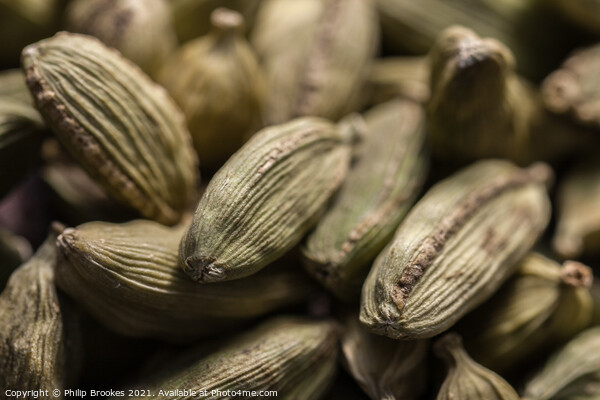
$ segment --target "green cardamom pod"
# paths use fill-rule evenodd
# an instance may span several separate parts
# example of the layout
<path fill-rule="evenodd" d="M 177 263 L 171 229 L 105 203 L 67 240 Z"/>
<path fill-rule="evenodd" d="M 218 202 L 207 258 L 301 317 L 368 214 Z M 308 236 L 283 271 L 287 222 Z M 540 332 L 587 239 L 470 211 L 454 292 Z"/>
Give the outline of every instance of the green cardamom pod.
<path fill-rule="evenodd" d="M 220 8 L 213 12 L 211 20 L 213 27 L 208 35 L 187 43 L 171 56 L 158 75 L 158 80 L 169 92 L 185 113 L 195 147 L 204 167 L 218 168 L 240 147 L 248 137 L 262 127 L 262 116 L 266 93 L 266 84 L 256 56 L 243 35 L 243 17 L 237 12 Z"/>
<path fill-rule="evenodd" d="M 182 113 L 163 88 L 154 83 L 130 62 L 94 38 L 80 34 L 59 33 L 53 37 L 28 46 L 23 52 L 22 59 L 28 86 L 42 115 L 62 143 L 92 177 L 96 179 L 111 196 L 120 202 L 137 210 L 146 217 L 167 224 L 174 224 L 180 219 L 182 211 L 189 205 L 197 181 L 196 159 Z"/>
<path fill-rule="evenodd" d="M 48 390 L 51 394 L 52 390 L 70 388 L 78 372 L 80 352 L 79 320 L 72 307 L 57 291 L 54 285 L 54 268 L 56 253 L 55 243 L 56 235 L 51 234 L 31 259 L 21 266 L 13 273 L 0 297 L 0 383 L 0 390 L 3 396 L 9 391 Z M 54 397 L 62 399 L 62 395 Z"/>
<path fill-rule="evenodd" d="M 545 228 L 550 218 L 550 205 L 545 186 L 551 178 L 552 172 L 548 166 L 540 163 L 523 170 L 504 160 L 486 160 L 469 166 L 433 186 L 413 208 L 400 225 L 393 240 L 377 258 L 363 286 L 360 318 L 373 332 L 396 338 L 427 338 L 445 331 L 463 316 L 491 296 L 514 271 L 518 262 L 532 247 Z"/>
<path fill-rule="evenodd" d="M 412 54 L 424 54 L 429 51 L 437 36 L 444 30 L 454 25 L 466 26 L 484 37 L 492 37 L 507 45 L 516 54 L 520 71 L 532 79 L 542 79 L 548 72 L 548 67 L 557 63 L 574 41 L 569 39 L 572 33 L 572 27 L 568 25 L 547 6 L 547 2 L 540 2 L 536 0 L 496 0 L 492 1 L 480 0 L 422 0 L 418 1 L 408 0 L 376 0 L 381 22 L 383 43 L 396 54 L 408 52 Z"/>
<path fill-rule="evenodd" d="M 578 162 L 571 168 L 560 182 L 558 189 L 558 199 L 557 224 L 553 239 L 553 247 L 558 254 L 565 258 L 574 258 L 584 254 L 600 254 L 600 209 L 598 205 L 600 201 L 600 160 L 594 155 Z"/>
<path fill-rule="evenodd" d="M 351 121 L 340 126 L 336 126 L 325 120 L 313 117 L 302 117 L 283 124 L 266 128 L 257 133 L 218 171 L 210 182 L 199 203 L 190 227 L 180 245 L 180 257 L 186 273 L 198 282 L 211 282 L 236 279 L 253 274 L 295 246 L 316 222 L 330 198 L 336 191 L 346 176 L 351 156 L 351 137 L 354 133 Z"/>
<path fill-rule="evenodd" d="M 524 399 L 531 400 L 595 400 L 600 398 L 600 327 L 594 327 L 581 333 L 553 355 L 538 374 L 526 385 Z"/>
<path fill-rule="evenodd" d="M 391 239 L 395 230 L 414 202 L 425 178 L 428 159 L 424 151 L 425 133 L 424 111 L 421 105 L 407 100 L 395 100 L 375 107 L 365 114 L 366 130 L 357 158 L 333 204 L 320 220 L 314 232 L 310 234 L 303 252 L 306 266 L 310 273 L 340 298 L 351 300 L 357 299 L 373 259 Z"/>
<path fill-rule="evenodd" d="M 426 361 L 429 344 L 427 340 L 405 341 L 395 340 L 369 333 L 358 321 L 358 315 L 354 315 L 346 321 L 342 342 L 342 353 L 344 365 L 363 390 L 372 399 L 380 399 L 389 400 L 398 399 L 407 400 L 416 399 L 424 392 L 427 375 Z"/>
<path fill-rule="evenodd" d="M 546 351 L 564 343 L 589 325 L 593 311 L 593 303 L 589 290 L 592 280 L 591 269 L 575 261 L 566 262 L 562 267 L 557 263 L 537 253 L 530 253 L 521 262 L 515 275 L 488 301 L 461 322 L 461 329 L 467 350 L 478 362 L 491 369 L 500 373 L 510 373 Z"/>
<path fill-rule="evenodd" d="M 311 400 L 321 398 L 332 382 L 336 370 L 338 347 L 338 330 L 336 325 L 329 321 L 316 321 L 295 317 L 279 317 L 264 323 L 250 331 L 233 339 L 209 355 L 196 360 L 189 365 L 173 371 L 168 371 L 161 376 L 138 386 L 148 389 L 156 400 L 170 400 L 175 398 L 212 399 L 230 399 L 238 396 L 237 391 L 241 392 L 242 399 L 260 396 L 251 392 L 272 390 L 277 392 L 276 398 L 300 400 Z M 191 395 L 177 394 L 184 389 L 196 392 Z M 129 399 L 144 399 L 147 397 L 129 397 Z"/>
<path fill-rule="evenodd" d="M 237 11 L 243 15 L 246 22 L 246 28 L 248 29 L 252 27 L 255 16 L 263 0 L 169 0 L 173 17 L 173 25 L 175 29 L 180 43 L 183 43 L 208 33 L 211 28 L 210 17 L 212 12 L 217 8 L 222 7 Z"/>
<path fill-rule="evenodd" d="M 308 0 L 291 2 L 287 0 L 265 0 L 259 11 L 251 40 L 264 65 L 268 89 L 266 116 L 268 124 L 282 123 L 292 118 L 311 115 L 337 120 L 351 112 L 358 111 L 362 105 L 362 96 L 371 61 L 377 48 L 378 38 L 378 28 L 374 2 L 370 0 Z"/>
<path fill-rule="evenodd" d="M 92 222 L 64 230 L 57 241 L 60 256 L 57 271 L 57 285 L 108 328 L 127 336 L 148 337 L 172 341 L 183 341 L 226 330 L 282 307 L 300 302 L 308 296 L 312 287 L 310 283 L 301 273 L 282 265 L 243 280 L 200 286 L 185 275 L 178 263 L 178 247 L 184 230 L 183 226 L 169 228 L 152 221 L 137 220 L 122 224 Z"/>
<path fill-rule="evenodd" d="M 426 58 L 421 56 L 399 56 L 375 59 L 370 70 L 370 73 L 367 79 L 367 104 L 373 105 L 385 102 L 397 97 L 406 98 L 421 103 L 425 103 L 429 98 L 429 66 Z"/>
<path fill-rule="evenodd" d="M 4 289 L 6 283 L 14 269 L 31 257 L 32 253 L 32 249 L 30 243 L 24 238 L 13 233 L 5 228 L 0 226 L 0 292 Z"/>
<path fill-rule="evenodd" d="M 437 400 L 507 400 L 519 400 L 518 394 L 501 376 L 477 363 L 472 359 L 462 346 L 462 341 L 459 335 L 452 333 L 445 335 L 435 343 L 434 348 L 437 354 L 444 359 L 449 369 L 448 373 L 437 396 Z"/>
<path fill-rule="evenodd" d="M 142 68 L 149 75 L 153 76 L 176 46 L 177 40 L 171 18 L 169 5 L 167 0 L 145 0 L 141 2 L 136 0 L 79 0 L 70 3 L 65 12 L 66 25 L 69 31 L 80 33 L 96 37 L 108 46 L 118 49 L 124 57 L 128 58 Z"/>

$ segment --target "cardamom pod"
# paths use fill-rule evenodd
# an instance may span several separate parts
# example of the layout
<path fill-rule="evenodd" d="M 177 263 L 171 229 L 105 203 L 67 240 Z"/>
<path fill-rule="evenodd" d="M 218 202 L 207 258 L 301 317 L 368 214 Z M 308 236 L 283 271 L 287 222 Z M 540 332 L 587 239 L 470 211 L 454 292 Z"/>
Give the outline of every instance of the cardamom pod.
<path fill-rule="evenodd" d="M 487 302 L 459 323 L 467 350 L 478 362 L 491 369 L 503 374 L 517 370 L 548 350 L 563 344 L 590 324 L 593 311 L 593 303 L 589 290 L 592 280 L 591 270 L 582 264 L 572 261 L 564 263 L 562 267 L 557 263 L 537 253 L 530 253 L 521 262 L 515 275 Z"/>
<path fill-rule="evenodd" d="M 425 57 L 417 56 L 398 56 L 396 57 L 387 57 L 374 60 L 367 81 L 367 105 L 374 105 L 388 101 L 396 97 L 406 98 L 421 103 L 425 103 L 429 98 L 429 66 Z"/>
<path fill-rule="evenodd" d="M 243 17 L 237 12 L 221 8 L 214 11 L 211 18 L 212 30 L 207 36 L 188 42 L 172 55 L 160 71 L 157 79 L 169 92 L 185 113 L 196 151 L 202 161 L 202 167 L 218 168 L 241 146 L 248 137 L 262 127 L 262 116 L 266 93 L 266 84 L 255 54 L 243 36 Z"/>
<path fill-rule="evenodd" d="M 394 340 L 369 333 L 358 321 L 358 315 L 354 315 L 347 320 L 342 338 L 342 353 L 344 365 L 363 390 L 372 399 L 382 399 L 389 400 L 398 399 L 409 400 L 418 398 L 424 391 L 427 377 L 426 360 L 429 344 L 427 340 L 405 341 Z"/>
<path fill-rule="evenodd" d="M 597 280 L 595 280 L 592 285 L 590 289 L 590 293 L 593 301 L 593 314 L 591 324 L 591 326 L 600 326 L 600 282 Z"/>
<path fill-rule="evenodd" d="M 497 400 L 519 400 L 518 394 L 501 376 L 477 363 L 472 359 L 462 346 L 462 341 L 459 335 L 451 333 L 445 335 L 435 343 L 434 348 L 438 356 L 444 359 L 449 369 L 448 373 L 437 396 L 437 400 L 452 400 L 456 399 L 465 400 Z"/>
<path fill-rule="evenodd" d="M 117 52 L 107 47 L 95 38 L 79 34 L 59 33 L 53 37 L 33 44 L 23 50 L 22 61 L 27 78 L 27 84 L 42 115 L 62 143 L 94 179 L 116 200 L 139 211 L 144 216 L 166 224 L 175 224 L 190 201 L 197 180 L 196 159 L 182 113 L 168 96 L 165 90 L 153 82 L 136 67 Z"/>
<path fill-rule="evenodd" d="M 518 262 L 536 242 L 550 219 L 550 206 L 545 187 L 553 172 L 547 165 L 540 163 L 523 170 L 504 160 L 486 160 L 469 166 L 433 186 L 413 208 L 400 225 L 393 240 L 377 258 L 363 286 L 360 320 L 374 332 L 398 339 L 427 338 L 443 332 L 468 312 L 491 296 L 514 271 Z"/>
<path fill-rule="evenodd" d="M 425 178 L 428 160 L 424 151 L 425 131 L 424 111 L 421 105 L 407 100 L 395 100 L 375 107 L 365 115 L 366 133 L 357 157 L 358 161 L 354 164 L 333 204 L 320 220 L 315 230 L 310 235 L 303 251 L 306 267 L 313 276 L 339 297 L 348 300 L 354 300 L 360 296 L 360 290 L 370 267 L 370 263 L 392 238 L 395 230 L 414 202 Z"/>
<path fill-rule="evenodd" d="M 524 399 L 531 400 L 592 400 L 600 398 L 600 327 L 594 327 L 581 333 L 553 355 L 538 374 L 526 385 Z"/>
<path fill-rule="evenodd" d="M 211 13 L 217 8 L 222 7 L 236 11 L 242 14 L 246 23 L 247 30 L 252 27 L 255 16 L 263 0 L 169 0 L 173 17 L 173 25 L 175 29 L 180 43 L 186 42 L 190 40 L 206 34 L 211 29 L 210 17 Z"/>
<path fill-rule="evenodd" d="M 107 327 L 124 335 L 156 338 L 172 341 L 183 341 L 226 330 L 282 307 L 300 302 L 308 296 L 312 287 L 300 272 L 280 266 L 240 281 L 200 286 L 185 275 L 178 263 L 178 247 L 184 230 L 183 226 L 172 228 L 166 227 L 152 221 L 137 220 L 122 224 L 92 222 L 64 230 L 57 241 L 60 256 L 57 271 L 57 285 L 72 297 L 93 316 Z"/>
<path fill-rule="evenodd" d="M 598 205 L 600 201 L 600 162 L 595 155 L 577 162 L 567 173 L 561 181 L 558 191 L 558 199 L 557 224 L 553 239 L 553 247 L 560 256 L 567 258 L 574 258 L 586 253 L 600 254 L 600 209 Z"/>
<path fill-rule="evenodd" d="M 548 67 L 557 63 L 573 43 L 571 26 L 566 24 L 546 3 L 535 0 L 497 0 L 493 1 L 477 0 L 422 0 L 418 1 L 408 0 L 376 0 L 382 29 L 382 40 L 386 48 L 397 54 L 408 52 L 412 54 L 424 54 L 429 51 L 437 36 L 444 30 L 454 25 L 467 26 L 480 35 L 494 38 L 507 45 L 516 54 L 520 71 L 530 78 L 536 80 L 541 79 L 549 72 Z"/>
<path fill-rule="evenodd" d="M 14 269 L 31 257 L 32 253 L 32 249 L 30 243 L 24 238 L 0 226 L 0 292 L 4 289 L 6 283 Z"/>
<path fill-rule="evenodd" d="M 3 396 L 9 391 L 46 390 L 50 392 L 55 389 L 69 388 L 78 372 L 79 362 L 79 329 L 78 318 L 69 302 L 57 292 L 54 285 L 54 268 L 56 252 L 55 244 L 56 236 L 51 234 L 31 259 L 21 266 L 13 273 L 0 297 L 0 383 L 0 390 Z M 63 399 L 62 395 L 56 397 Z"/>
<path fill-rule="evenodd" d="M 335 126 L 323 119 L 312 117 L 302 117 L 280 125 L 266 128 L 255 134 L 213 177 L 199 203 L 190 227 L 180 245 L 180 258 L 186 273 L 198 282 L 211 282 L 237 279 L 253 274 L 295 246 L 315 223 L 325 207 L 327 202 L 341 184 L 347 172 L 351 154 L 350 138 L 354 133 L 351 121 L 341 126 Z"/>
<path fill-rule="evenodd" d="M 66 25 L 69 31 L 95 36 L 108 46 L 118 49 L 122 55 L 135 63 L 149 75 L 153 76 L 177 45 L 177 38 L 172 24 L 169 5 L 167 0 L 145 0 L 141 2 L 136 0 L 79 0 L 70 3 L 65 12 Z"/>
<path fill-rule="evenodd" d="M 268 92 L 266 115 L 268 124 L 282 123 L 294 117 L 313 115 L 336 120 L 361 107 L 361 98 L 372 58 L 377 48 L 378 38 L 378 28 L 374 2 L 370 0 L 308 0 L 291 2 L 287 0 L 265 0 L 259 11 L 251 40 L 263 63 L 267 80 Z"/>
<path fill-rule="evenodd" d="M 335 373 L 338 348 L 338 333 L 336 325 L 329 321 L 314 321 L 297 317 L 279 317 L 260 325 L 252 330 L 233 339 L 209 355 L 194 361 L 190 366 L 173 371 L 167 371 L 159 377 L 140 386 L 148 389 L 156 400 L 170 400 L 174 398 L 213 399 L 228 399 L 238 396 L 232 393 L 241 392 L 243 398 L 256 397 L 252 392 L 275 390 L 279 399 L 311 400 L 321 398 L 332 381 Z M 193 395 L 182 395 L 176 393 L 185 390 L 197 392 Z M 147 397 L 129 397 L 129 399 L 144 399 Z"/>

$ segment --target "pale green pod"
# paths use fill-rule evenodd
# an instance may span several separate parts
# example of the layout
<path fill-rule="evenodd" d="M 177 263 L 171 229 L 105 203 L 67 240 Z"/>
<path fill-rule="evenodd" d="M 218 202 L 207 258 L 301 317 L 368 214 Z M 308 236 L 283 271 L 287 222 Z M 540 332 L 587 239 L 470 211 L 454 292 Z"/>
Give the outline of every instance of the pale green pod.
<path fill-rule="evenodd" d="M 344 365 L 363 390 L 372 399 L 381 400 L 392 400 L 397 399 L 406 400 L 417 399 L 424 391 L 427 380 L 427 357 L 429 345 L 427 340 L 405 341 L 398 341 L 370 333 L 359 323 L 358 315 L 354 315 L 347 320 L 342 338 L 342 353 Z"/>
<path fill-rule="evenodd" d="M 378 37 L 377 19 L 373 0 L 296 0 L 292 2 L 285 0 L 265 0 L 259 11 L 251 40 L 263 64 L 267 80 L 268 92 L 266 112 L 267 124 L 283 123 L 294 117 L 312 115 L 337 120 L 349 113 L 360 109 L 365 81 L 369 72 L 370 63 L 377 49 Z"/>
<path fill-rule="evenodd" d="M 13 273 L 0 297 L 0 383 L 0 389 L 3 396 L 9 391 L 46 390 L 50 393 L 56 389 L 61 390 L 61 394 L 53 398 L 63 399 L 62 390 L 71 387 L 80 367 L 78 360 L 81 356 L 79 345 L 79 320 L 72 307 L 57 291 L 54 285 L 54 268 L 56 252 L 55 243 L 56 235 L 51 234 L 29 261 L 22 265 Z"/>
<path fill-rule="evenodd" d="M 520 263 L 516 273 L 493 297 L 461 322 L 461 328 L 466 348 L 476 361 L 499 373 L 511 373 L 548 350 L 563 344 L 590 324 L 593 312 L 593 302 L 589 289 L 592 282 L 592 274 L 589 267 L 573 261 L 566 262 L 562 267 L 557 263 L 537 253 L 530 253 Z"/>
<path fill-rule="evenodd" d="M 367 104 L 372 105 L 382 103 L 397 97 L 406 98 L 421 103 L 426 103 L 429 98 L 429 64 L 426 57 L 418 56 L 400 56 L 396 57 L 388 57 L 375 59 L 371 67 L 367 82 L 366 93 L 368 97 Z"/>
<path fill-rule="evenodd" d="M 154 399 L 161 400 L 186 399 L 229 399 L 237 397 L 245 398 L 260 397 L 258 392 L 268 390 L 277 391 L 277 399 L 302 400 L 315 400 L 321 398 L 332 382 L 336 370 L 338 347 L 338 330 L 336 325 L 330 321 L 317 321 L 296 317 L 279 317 L 264 323 L 250 331 L 231 340 L 209 355 L 194 361 L 189 365 L 174 371 L 168 371 L 146 383 L 141 383 L 138 387 L 150 390 Z M 184 389 L 195 392 L 195 394 L 176 393 Z M 147 399 L 143 397 L 128 397 L 134 399 Z"/>
<path fill-rule="evenodd" d="M 31 45 L 24 49 L 22 59 L 28 86 L 43 117 L 63 144 L 91 176 L 96 179 L 114 199 L 137 210 L 144 216 L 166 224 L 175 224 L 191 200 L 197 180 L 197 162 L 183 115 L 163 88 L 154 83 L 133 64 L 95 38 L 79 34 L 59 33 L 53 37 Z"/>
<path fill-rule="evenodd" d="M 530 78 L 540 79 L 547 74 L 549 66 L 556 64 L 572 44 L 573 40 L 568 38 L 573 28 L 563 22 L 550 10 L 545 1 L 531 0 L 451 0 L 376 0 L 382 29 L 382 40 L 385 47 L 390 49 L 396 54 L 424 54 L 429 51 L 439 34 L 445 29 L 454 25 L 463 25 L 485 37 L 492 37 L 504 43 L 516 54 L 519 70 Z"/>
<path fill-rule="evenodd" d="M 553 239 L 553 246 L 555 250 L 561 257 L 574 258 L 584 254 L 600 254 L 600 206 L 600 162 L 597 156 L 592 156 L 579 161 L 571 168 L 560 182 L 557 202 L 558 206 L 556 230 Z"/>
<path fill-rule="evenodd" d="M 184 341 L 230 329 L 282 307 L 298 303 L 307 297 L 312 287 L 300 272 L 281 265 L 241 281 L 199 286 L 185 275 L 178 263 L 178 246 L 185 227 L 168 228 L 152 221 L 137 220 L 122 224 L 93 222 L 66 229 L 57 240 L 60 257 L 57 270 L 57 285 L 74 299 L 96 319 L 112 330 L 128 336 L 156 338 L 173 341 Z"/>
<path fill-rule="evenodd" d="M 425 135 L 425 118 L 422 106 L 409 100 L 394 100 L 376 107 L 365 114 L 366 129 L 357 158 L 333 203 L 321 219 L 316 228 L 309 236 L 303 251 L 306 267 L 311 274 L 338 297 L 348 300 L 358 299 L 362 285 L 372 261 L 391 239 L 395 230 L 414 202 L 426 175 L 428 159 L 424 149 Z"/>
<path fill-rule="evenodd" d="M 180 43 L 184 43 L 190 40 L 208 33 L 211 27 L 210 18 L 211 13 L 218 8 L 222 7 L 237 11 L 243 15 L 247 29 L 251 28 L 256 14 L 263 0 L 169 0 L 173 17 L 173 25 L 176 31 Z"/>
<path fill-rule="evenodd" d="M 464 349 L 460 337 L 456 334 L 447 334 L 435 343 L 435 349 L 438 355 L 445 360 L 449 370 L 436 399 L 441 400 L 520 400 L 517 392 L 499 375 L 475 362 Z"/>
<path fill-rule="evenodd" d="M 209 282 L 237 279 L 253 274 L 295 246 L 315 223 L 332 195 L 336 192 L 346 175 L 350 161 L 352 128 L 348 125 L 336 126 L 325 120 L 313 117 L 302 117 L 284 124 L 266 128 L 255 134 L 213 177 L 199 203 L 190 227 L 180 245 L 180 258 L 186 273 L 196 281 Z"/>
<path fill-rule="evenodd" d="M 65 12 L 67 30 L 96 37 L 108 46 L 115 48 L 120 51 L 122 55 L 135 63 L 151 76 L 155 74 L 177 45 L 177 39 L 171 19 L 170 8 L 167 0 L 77 0 L 70 3 Z"/>
<path fill-rule="evenodd" d="M 523 399 L 532 400 L 595 400 L 600 399 L 600 326 L 584 331 L 555 353 L 549 360 L 541 371 L 536 374 L 526 386 Z"/>
<path fill-rule="evenodd" d="M 468 312 L 491 296 L 516 269 L 517 263 L 532 247 L 545 228 L 550 218 L 550 206 L 545 187 L 553 173 L 548 166 L 540 163 L 523 170 L 504 160 L 486 160 L 469 166 L 433 186 L 413 208 L 401 224 L 392 241 L 377 258 L 363 286 L 360 320 L 374 332 L 394 338 L 424 338 L 433 336 L 446 330 Z"/>
<path fill-rule="evenodd" d="M 221 8 L 214 11 L 211 19 L 212 31 L 207 35 L 187 43 L 171 56 L 158 75 L 157 79 L 170 93 L 186 115 L 187 123 L 194 142 L 194 146 L 202 162 L 202 167 L 217 169 L 244 143 L 247 138 L 263 126 L 263 111 L 266 93 L 266 84 L 255 53 L 243 36 L 244 18 L 237 12 Z"/>

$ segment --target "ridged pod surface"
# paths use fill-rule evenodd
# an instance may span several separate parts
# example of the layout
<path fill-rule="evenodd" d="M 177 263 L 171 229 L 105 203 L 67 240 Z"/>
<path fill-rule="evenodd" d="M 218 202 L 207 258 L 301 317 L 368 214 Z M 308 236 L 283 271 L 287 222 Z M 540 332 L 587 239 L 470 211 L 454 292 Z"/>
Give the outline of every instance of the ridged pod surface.
<path fill-rule="evenodd" d="M 60 297 L 54 285 L 55 243 L 56 236 L 52 233 L 34 256 L 13 273 L 5 289 L 0 296 L 0 379 L 0 387 L 3 397 L 8 391 L 47 390 L 51 393 L 55 389 L 64 389 L 69 388 L 78 372 L 79 363 L 77 361 L 80 356 L 78 318 L 69 304 L 65 303 L 65 299 Z M 63 398 L 62 394 L 54 397 Z"/>
<path fill-rule="evenodd" d="M 371 262 L 393 236 L 395 230 L 412 205 L 425 178 L 428 159 L 424 149 L 425 135 L 425 118 L 422 105 L 406 100 L 394 100 L 376 107 L 365 114 L 366 130 L 357 158 L 332 205 L 320 220 L 316 228 L 309 236 L 303 252 L 307 269 L 312 275 L 340 298 L 351 300 L 357 299 Z"/>
<path fill-rule="evenodd" d="M 556 262 L 536 253 L 530 253 L 521 262 L 515 275 L 487 302 L 468 316 L 460 323 L 466 348 L 476 361 L 499 373 L 510 373 L 546 351 L 562 344 L 588 326 L 592 318 L 593 310 L 593 302 L 589 289 L 592 282 L 591 269 L 580 263 L 572 261 L 565 262 L 562 267 Z"/>
<path fill-rule="evenodd" d="M 436 400 L 520 400 L 518 393 L 502 377 L 472 360 L 463 347 L 460 336 L 453 334 L 447 334 L 437 341 L 434 347 L 438 355 L 444 359 L 448 367 L 448 373 L 437 396 Z"/>
<path fill-rule="evenodd" d="M 115 199 L 137 210 L 146 217 L 167 224 L 174 224 L 180 219 L 181 213 L 189 204 L 197 178 L 197 162 L 183 115 L 163 88 L 154 83 L 138 68 L 114 50 L 107 47 L 95 38 L 79 34 L 59 33 L 53 37 L 30 45 L 23 51 L 22 62 L 27 78 L 27 84 L 34 98 L 36 106 L 61 142 L 79 162 L 104 188 Z"/>
<path fill-rule="evenodd" d="M 523 400 L 595 400 L 600 398 L 600 327 L 594 327 L 581 333 L 553 355 L 543 368 L 526 386 Z"/>
<path fill-rule="evenodd" d="M 370 0 L 299 0 L 291 2 L 287 0 L 265 0 L 259 11 L 251 39 L 264 66 L 268 85 L 268 94 L 266 114 L 267 124 L 282 123 L 297 116 L 314 115 L 336 120 L 360 108 L 362 92 L 372 59 L 377 49 L 378 37 L 378 28 L 374 2 Z"/>
<path fill-rule="evenodd" d="M 57 243 L 60 255 L 57 271 L 57 284 L 98 320 L 111 329 L 127 336 L 156 338 L 173 341 L 183 341 L 226 330 L 287 305 L 295 304 L 306 298 L 312 287 L 299 271 L 295 271 L 282 265 L 240 281 L 200 286 L 185 275 L 178 263 L 178 247 L 184 227 L 169 228 L 152 221 L 138 220 L 122 224 L 93 222 L 66 229 L 59 237 Z"/>
<path fill-rule="evenodd" d="M 550 206 L 545 187 L 553 173 L 546 164 L 536 164 L 524 170 L 504 160 L 486 160 L 469 166 L 433 186 L 413 208 L 398 229 L 393 240 L 377 258 L 363 286 L 360 320 L 374 332 L 394 338 L 421 338 L 434 336 L 446 330 L 468 312 L 488 298 L 515 270 L 518 262 L 532 247 L 545 228 L 550 218 Z"/>
<path fill-rule="evenodd" d="M 160 400 L 189 399 L 193 397 L 175 393 L 163 395 L 158 394 L 160 389 L 164 391 L 180 389 L 195 390 L 198 394 L 193 399 L 229 399 L 234 398 L 226 391 L 256 391 L 273 390 L 277 391 L 277 398 L 293 400 L 312 400 L 321 398 L 331 383 L 335 372 L 338 350 L 338 327 L 330 321 L 316 321 L 295 317 L 279 317 L 264 323 L 250 331 L 233 339 L 210 355 L 196 361 L 181 370 L 169 372 L 147 384 L 140 385 L 140 387 L 149 388 L 155 399 Z M 147 397 L 130 397 L 130 399 L 144 399 Z M 222 391 L 214 395 L 213 390 Z M 206 391 L 206 396 L 199 391 Z"/>
<path fill-rule="evenodd" d="M 391 400 L 396 399 L 409 400 L 418 398 L 423 393 L 427 379 L 427 359 L 429 344 L 428 340 L 400 341 L 391 339 L 370 333 L 358 322 L 358 315 L 353 315 L 344 326 L 344 332 L 342 336 L 342 354 L 345 367 L 371 399 Z"/>
<path fill-rule="evenodd" d="M 199 203 L 190 227 L 180 245 L 180 256 L 185 272 L 198 282 L 213 282 L 240 278 L 253 274 L 291 249 L 317 221 L 318 217 L 345 177 L 349 166 L 351 153 L 352 121 L 348 125 L 336 126 L 325 120 L 313 117 L 302 117 L 284 124 L 266 128 L 257 133 L 218 171 L 210 182 Z"/>

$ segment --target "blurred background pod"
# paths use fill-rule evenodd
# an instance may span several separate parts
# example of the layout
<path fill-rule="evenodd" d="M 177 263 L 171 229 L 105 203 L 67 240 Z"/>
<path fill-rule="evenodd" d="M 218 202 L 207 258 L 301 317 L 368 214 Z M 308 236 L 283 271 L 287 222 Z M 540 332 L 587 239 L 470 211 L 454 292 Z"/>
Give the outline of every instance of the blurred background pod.
<path fill-rule="evenodd" d="M 425 389 L 428 376 L 427 356 L 429 348 L 429 342 L 425 340 L 408 341 L 396 340 L 373 334 L 360 324 L 357 314 L 353 314 L 345 320 L 342 338 L 342 361 L 346 369 L 354 378 L 363 390 L 371 399 L 392 400 L 396 399 L 411 400 L 420 398 Z"/>
<path fill-rule="evenodd" d="M 337 120 L 349 113 L 360 109 L 363 101 L 361 97 L 372 59 L 378 47 L 378 24 L 373 0 L 300 0 L 291 2 L 286 0 L 266 0 L 261 6 L 252 35 L 251 40 L 264 67 L 268 86 L 266 117 L 269 124 L 281 123 L 298 116 L 313 115 Z"/>
<path fill-rule="evenodd" d="M 557 263 L 537 253 L 530 253 L 520 263 L 515 275 L 499 289 L 494 296 L 462 321 L 457 328 L 463 335 L 465 346 L 473 358 L 485 366 L 501 374 L 516 376 L 523 370 L 549 351 L 563 344 L 590 324 L 594 310 L 590 289 L 592 282 L 592 272 L 590 268 L 574 261 L 568 261 L 561 266 Z"/>
<path fill-rule="evenodd" d="M 173 23 L 178 39 L 181 44 L 198 37 L 206 34 L 211 28 L 210 15 L 216 9 L 221 7 L 237 11 L 244 16 L 245 24 L 244 29 L 249 30 L 253 25 L 256 14 L 263 0 L 168 0 L 171 8 Z"/>
<path fill-rule="evenodd" d="M 24 238 L 0 226 L 0 292 L 3 290 L 13 270 L 30 258 L 32 254 L 32 249 L 30 243 Z"/>
<path fill-rule="evenodd" d="M 582 157 L 570 166 L 558 187 L 557 196 L 557 224 L 553 239 L 554 250 L 563 258 L 572 258 L 590 254 L 600 255 L 600 160 L 596 154 Z"/>
<path fill-rule="evenodd" d="M 157 79 L 168 91 L 184 112 L 196 151 L 201 161 L 201 167 L 215 171 L 240 147 L 248 137 L 263 126 L 263 117 L 266 89 L 263 73 L 254 52 L 243 36 L 243 15 L 231 10 L 220 8 L 211 13 L 212 28 L 208 35 L 186 43 L 171 56 L 160 71 Z"/>
<path fill-rule="evenodd" d="M 154 77 L 157 71 L 177 45 L 177 39 L 173 28 L 168 1 L 164 0 L 76 0 L 70 2 L 65 12 L 66 29 L 73 32 L 95 36 L 108 46 L 118 49 L 122 55 L 135 63 L 149 75 Z"/>

